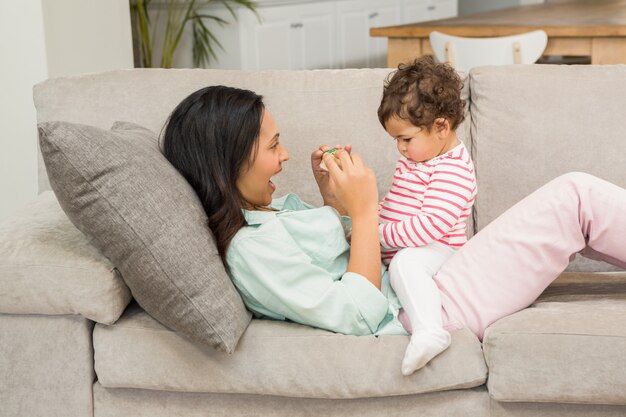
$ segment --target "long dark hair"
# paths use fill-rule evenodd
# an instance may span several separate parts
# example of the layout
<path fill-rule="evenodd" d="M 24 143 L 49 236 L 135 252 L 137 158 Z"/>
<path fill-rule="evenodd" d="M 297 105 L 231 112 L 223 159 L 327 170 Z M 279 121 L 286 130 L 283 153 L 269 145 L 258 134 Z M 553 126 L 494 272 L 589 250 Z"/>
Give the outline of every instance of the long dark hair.
<path fill-rule="evenodd" d="M 236 185 L 240 173 L 247 168 L 251 155 L 256 155 L 264 106 L 261 96 L 251 91 L 223 86 L 210 86 L 196 91 L 183 100 L 173 111 L 168 120 L 162 142 L 162 151 L 171 164 L 185 177 L 197 194 L 208 216 L 208 224 L 215 238 L 218 251 L 223 263 L 227 267 L 225 259 L 229 243 L 237 232 L 247 224 L 242 211 L 244 200 Z"/>

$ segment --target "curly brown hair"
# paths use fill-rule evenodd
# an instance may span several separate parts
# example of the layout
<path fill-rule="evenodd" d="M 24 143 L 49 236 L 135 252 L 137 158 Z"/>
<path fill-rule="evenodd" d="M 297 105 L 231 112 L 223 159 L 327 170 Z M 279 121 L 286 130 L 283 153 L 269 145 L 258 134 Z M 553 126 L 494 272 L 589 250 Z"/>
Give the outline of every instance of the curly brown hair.
<path fill-rule="evenodd" d="M 454 68 L 447 64 L 436 64 L 431 56 L 425 56 L 415 60 L 411 63 L 399 65 L 397 70 L 388 75 L 385 81 L 382 100 L 378 110 L 378 118 L 384 128 L 388 120 L 394 116 L 410 121 L 414 126 L 425 127 L 429 132 L 437 118 L 444 118 L 449 121 L 451 129 L 455 130 L 464 119 L 464 111 L 465 101 L 460 98 L 463 83 Z"/>

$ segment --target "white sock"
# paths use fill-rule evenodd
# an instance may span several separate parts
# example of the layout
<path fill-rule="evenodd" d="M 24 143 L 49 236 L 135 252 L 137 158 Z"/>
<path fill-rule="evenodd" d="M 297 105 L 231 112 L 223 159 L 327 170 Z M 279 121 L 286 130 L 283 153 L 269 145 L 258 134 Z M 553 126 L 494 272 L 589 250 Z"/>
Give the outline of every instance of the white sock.
<path fill-rule="evenodd" d="M 409 375 L 421 368 L 450 345 L 451 339 L 450 333 L 443 329 L 441 313 L 441 300 L 439 290 L 432 278 L 446 260 L 453 254 L 454 250 L 442 244 L 436 243 L 417 248 L 407 248 L 402 250 L 395 255 L 389 267 L 391 283 L 411 323 L 413 333 L 406 349 L 401 368 L 403 375 Z"/>
<path fill-rule="evenodd" d="M 449 347 L 451 340 L 450 334 L 442 328 L 432 328 L 421 330 L 414 332 L 406 349 L 401 369 L 403 375 L 407 376 L 426 365 L 429 361 Z"/>

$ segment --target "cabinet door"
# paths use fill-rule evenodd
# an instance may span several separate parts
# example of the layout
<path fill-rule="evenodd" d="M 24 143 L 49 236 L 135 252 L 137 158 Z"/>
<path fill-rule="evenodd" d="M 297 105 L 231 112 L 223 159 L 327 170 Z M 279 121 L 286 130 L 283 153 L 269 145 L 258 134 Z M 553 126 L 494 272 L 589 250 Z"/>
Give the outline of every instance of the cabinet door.
<path fill-rule="evenodd" d="M 412 23 L 456 17 L 458 13 L 458 4 L 457 0 L 404 0 L 403 23 Z"/>
<path fill-rule="evenodd" d="M 457 0 L 433 0 L 431 5 L 429 7 L 429 20 L 436 20 L 449 18 L 456 17 L 458 13 L 458 4 Z"/>
<path fill-rule="evenodd" d="M 242 69 L 250 70 L 271 69 L 288 69 L 292 67 L 291 51 L 297 41 L 295 37 L 296 33 L 291 26 L 291 16 L 281 7 L 259 8 L 260 20 L 252 13 L 247 10 L 243 11 L 240 16 Z"/>
<path fill-rule="evenodd" d="M 369 34 L 365 36 L 369 28 L 368 19 L 368 11 L 371 0 L 350 0 L 337 2 L 337 20 L 338 34 L 337 51 L 338 63 L 340 68 L 358 68 L 367 67 L 367 59 L 369 51 Z"/>
<path fill-rule="evenodd" d="M 401 1 L 382 0 L 377 2 L 379 3 L 374 11 L 369 14 L 370 27 L 396 26 L 402 23 L 402 14 Z M 371 47 L 368 61 L 369 67 L 378 68 L 387 68 L 387 46 L 388 42 L 387 38 L 374 37 L 370 37 L 370 43 Z"/>
<path fill-rule="evenodd" d="M 319 4 L 310 4 L 287 6 L 263 7 L 258 9 L 261 21 L 254 15 L 248 11 L 242 12 L 241 26 L 242 38 L 241 48 L 243 69 L 290 69 L 333 68 L 334 54 L 333 38 L 334 34 L 334 26 L 333 3 L 324 2 Z"/>
<path fill-rule="evenodd" d="M 401 8 L 400 0 L 349 0 L 337 2 L 338 49 L 337 54 L 340 67 L 345 68 L 384 67 L 386 62 L 386 39 L 370 37 L 369 32 L 370 27 L 387 26 L 400 24 Z"/>
<path fill-rule="evenodd" d="M 403 5 L 403 24 L 421 22 L 429 20 L 429 16 L 431 5 L 429 0 L 404 0 Z"/>
<path fill-rule="evenodd" d="M 296 59 L 297 64 L 291 68 L 298 69 L 322 69 L 335 68 L 335 29 L 334 8 L 332 2 L 324 2 L 326 3 L 299 5 L 297 8 L 299 12 L 298 21 L 291 24 L 299 33 L 297 34 L 298 40 L 295 45 L 295 50 L 292 52 L 300 56 Z"/>

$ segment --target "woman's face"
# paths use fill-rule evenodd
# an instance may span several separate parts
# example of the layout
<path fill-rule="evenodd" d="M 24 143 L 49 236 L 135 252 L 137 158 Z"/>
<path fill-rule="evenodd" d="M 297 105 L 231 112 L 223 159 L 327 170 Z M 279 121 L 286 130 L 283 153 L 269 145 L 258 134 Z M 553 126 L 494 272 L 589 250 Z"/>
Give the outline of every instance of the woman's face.
<path fill-rule="evenodd" d="M 255 155 L 251 155 L 248 166 L 244 168 L 237 181 L 237 187 L 248 205 L 244 208 L 251 209 L 269 205 L 272 200 L 272 195 L 276 188 L 272 182 L 271 177 L 279 173 L 282 169 L 282 162 L 288 160 L 289 156 L 287 151 L 279 141 L 279 131 L 273 118 L 266 108 L 263 113 L 257 151 Z"/>

